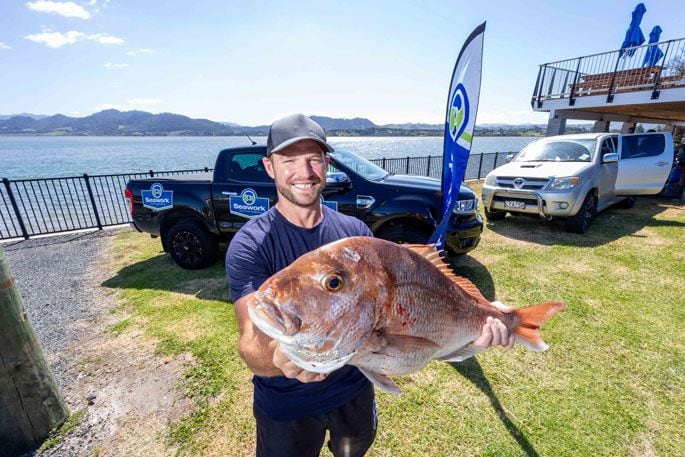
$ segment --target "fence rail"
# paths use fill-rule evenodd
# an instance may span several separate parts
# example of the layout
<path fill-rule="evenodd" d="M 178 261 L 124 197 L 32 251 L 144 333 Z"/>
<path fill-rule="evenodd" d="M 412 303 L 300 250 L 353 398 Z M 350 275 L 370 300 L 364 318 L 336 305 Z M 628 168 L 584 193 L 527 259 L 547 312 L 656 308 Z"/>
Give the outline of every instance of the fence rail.
<path fill-rule="evenodd" d="M 558 99 L 568 99 L 569 106 L 573 106 L 577 97 L 596 95 L 606 95 L 608 103 L 612 103 L 615 93 L 652 90 L 651 99 L 658 99 L 661 90 L 685 86 L 685 38 L 666 41 L 601 53 L 540 65 L 539 71 L 531 103 L 532 108 L 541 108 L 545 100 Z"/>
<path fill-rule="evenodd" d="M 128 180 L 149 177 L 186 175 L 214 171 L 210 168 L 183 170 L 97 175 L 86 175 L 67 177 L 11 180 L 4 178 L 0 187 L 0 240 L 19 238 L 28 239 L 33 236 L 66 232 L 85 229 L 101 229 L 105 227 L 131 223 L 128 205 L 123 196 L 123 190 Z M 442 156 L 428 156 L 424 157 L 384 158 L 370 160 L 391 173 L 425 176 L 440 179 L 442 175 Z M 479 179 L 501 164 L 510 151 L 469 156 L 464 180 Z"/>

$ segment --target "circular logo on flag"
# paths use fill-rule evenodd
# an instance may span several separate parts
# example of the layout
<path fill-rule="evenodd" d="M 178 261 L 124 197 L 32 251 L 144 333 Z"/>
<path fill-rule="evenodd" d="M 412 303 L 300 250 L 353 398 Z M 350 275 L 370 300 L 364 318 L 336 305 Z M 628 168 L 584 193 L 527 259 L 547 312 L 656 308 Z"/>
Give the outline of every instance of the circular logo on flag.
<path fill-rule="evenodd" d="M 163 188 L 161 184 L 157 183 L 156 183 L 152 185 L 150 191 L 151 189 L 152 196 L 155 198 L 160 198 L 163 192 Z"/>
<path fill-rule="evenodd" d="M 241 193 L 241 197 L 244 204 L 249 205 L 253 205 L 255 202 L 257 197 L 256 192 L 252 189 L 246 189 Z"/>
<path fill-rule="evenodd" d="M 465 129 L 469 118 L 469 102 L 465 87 L 460 83 L 458 83 L 452 97 L 449 109 L 449 132 L 451 137 L 454 142 L 458 140 Z"/>

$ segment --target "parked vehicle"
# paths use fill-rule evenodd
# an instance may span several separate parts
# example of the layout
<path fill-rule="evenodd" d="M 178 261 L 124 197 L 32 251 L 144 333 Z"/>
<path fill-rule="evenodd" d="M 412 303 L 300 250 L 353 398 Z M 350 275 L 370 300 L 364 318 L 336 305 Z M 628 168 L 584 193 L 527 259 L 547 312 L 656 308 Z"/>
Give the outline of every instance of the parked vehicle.
<path fill-rule="evenodd" d="M 134 228 L 161 238 L 163 248 L 181 266 L 188 269 L 204 268 L 216 259 L 219 243 L 228 241 L 249 219 L 265 212 L 275 203 L 276 191 L 274 183 L 261 164 L 266 151 L 265 145 L 221 150 L 213 173 L 177 177 L 136 179 L 129 181 L 124 192 L 129 202 Z M 440 220 L 441 200 L 439 180 L 423 177 L 392 174 L 349 151 L 337 150 L 330 154 L 331 160 L 323 197 L 327 206 L 358 218 L 368 225 L 376 236 L 395 242 L 426 243 Z M 478 198 L 472 190 L 462 185 L 455 210 L 450 219 L 446 239 L 446 247 L 449 253 L 465 253 L 475 248 L 479 243 L 483 222 L 478 210 Z"/>
<path fill-rule="evenodd" d="M 664 186 L 673 160 L 673 143 L 670 133 L 617 134 L 601 133 L 554 136 L 538 140 L 528 145 L 508 163 L 495 169 L 487 175 L 482 190 L 482 201 L 488 220 L 502 220 L 506 214 L 536 215 L 545 219 L 564 218 L 566 231 L 582 234 L 588 230 L 596 213 L 615 203 L 627 209 L 634 205 L 636 195 L 658 194 Z"/>

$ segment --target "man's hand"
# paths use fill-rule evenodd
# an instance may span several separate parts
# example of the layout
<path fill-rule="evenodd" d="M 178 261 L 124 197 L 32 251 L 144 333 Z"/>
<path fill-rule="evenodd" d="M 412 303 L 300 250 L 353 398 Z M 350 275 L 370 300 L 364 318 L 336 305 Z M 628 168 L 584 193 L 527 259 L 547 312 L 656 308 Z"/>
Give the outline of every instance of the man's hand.
<path fill-rule="evenodd" d="M 273 356 L 273 362 L 274 366 L 281 370 L 285 377 L 296 379 L 303 383 L 323 381 L 327 375 L 325 374 L 315 373 L 304 370 L 291 361 L 281 350 L 280 345 L 276 343 L 275 346 Z"/>
<path fill-rule="evenodd" d="M 504 324 L 498 319 L 492 317 L 488 317 L 486 323 L 483 327 L 481 334 L 481 336 L 472 343 L 474 346 L 486 348 L 492 346 L 501 345 L 507 349 L 511 349 L 515 343 L 515 339 Z M 512 311 L 512 308 L 505 306 L 498 302 L 491 303 L 502 312 L 507 313 Z"/>

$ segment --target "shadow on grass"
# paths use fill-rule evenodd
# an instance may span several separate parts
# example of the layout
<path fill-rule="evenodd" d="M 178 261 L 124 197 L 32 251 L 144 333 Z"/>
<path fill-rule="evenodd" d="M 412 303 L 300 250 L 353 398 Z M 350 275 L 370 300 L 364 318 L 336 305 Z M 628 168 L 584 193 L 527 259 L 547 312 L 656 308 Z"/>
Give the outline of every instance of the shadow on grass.
<path fill-rule="evenodd" d="M 501 421 L 509 433 L 516 441 L 526 455 L 530 457 L 538 457 L 539 455 L 533 446 L 528 440 L 523 433 L 510 419 L 493 390 L 480 365 L 475 357 L 462 362 L 457 363 L 453 362 L 449 363 L 453 368 L 479 388 L 489 399 L 492 406 L 497 413 Z"/>
<path fill-rule="evenodd" d="M 167 254 L 162 254 L 121 268 L 115 276 L 103 282 L 102 286 L 113 289 L 160 290 L 188 294 L 201 299 L 230 301 L 230 295 L 226 278 L 224 265 L 222 260 L 217 260 L 211 267 L 200 270 L 185 270 L 176 265 Z"/>
<path fill-rule="evenodd" d="M 468 279 L 475 284 L 485 298 L 491 301 L 495 300 L 495 291 L 494 282 L 487 268 L 482 264 L 473 258 L 467 255 L 451 258 L 449 264 L 456 275 L 464 277 Z"/>
<path fill-rule="evenodd" d="M 628 209 L 621 209 L 613 206 L 597 214 L 588 232 L 582 235 L 565 232 L 563 220 L 544 221 L 538 217 L 514 216 L 508 215 L 503 221 L 487 221 L 488 229 L 504 237 L 544 245 L 562 245 L 584 247 L 593 247 L 605 244 L 626 236 L 642 236 L 635 233 L 647 227 L 655 227 L 664 226 L 685 228 L 685 224 L 672 220 L 658 220 L 654 217 L 673 206 L 672 201 L 653 198 L 639 198 L 634 208 Z"/>

